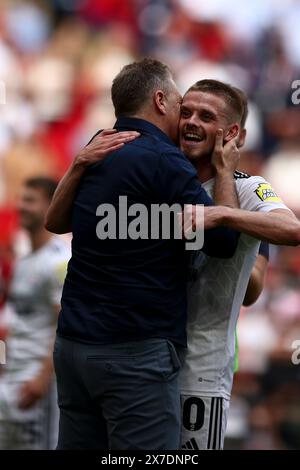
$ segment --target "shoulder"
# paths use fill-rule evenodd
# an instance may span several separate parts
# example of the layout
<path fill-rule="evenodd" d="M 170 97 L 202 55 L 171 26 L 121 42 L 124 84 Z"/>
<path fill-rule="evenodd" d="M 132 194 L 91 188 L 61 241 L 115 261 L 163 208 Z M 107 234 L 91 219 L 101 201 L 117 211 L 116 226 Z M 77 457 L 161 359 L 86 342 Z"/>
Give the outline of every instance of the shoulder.
<path fill-rule="evenodd" d="M 58 236 L 54 235 L 50 240 L 47 246 L 47 249 L 54 254 L 64 254 L 70 250 L 70 241 L 64 236 Z"/>
<path fill-rule="evenodd" d="M 44 253 L 43 252 L 44 257 L 47 262 L 46 264 L 50 267 L 54 267 L 61 262 L 68 261 L 71 255 L 71 246 L 70 242 L 66 239 L 62 237 L 54 236 L 49 242 L 45 248 Z"/>
<path fill-rule="evenodd" d="M 236 187 L 240 202 L 240 207 L 247 210 L 262 211 L 266 212 L 278 208 L 287 208 L 284 204 L 269 182 L 261 176 L 253 176 L 247 175 L 247 177 L 238 177 L 236 180 Z"/>
<path fill-rule="evenodd" d="M 234 178 L 237 188 L 238 191 L 247 191 L 247 189 L 252 190 L 254 186 L 255 187 L 256 187 L 261 184 L 270 184 L 261 176 L 256 175 L 252 175 L 239 171 L 235 171 L 234 174 Z"/>
<path fill-rule="evenodd" d="M 147 154 L 151 159 L 152 163 L 156 162 L 156 166 L 152 164 L 151 168 L 158 171 L 162 170 L 166 171 L 170 170 L 173 174 L 174 172 L 184 174 L 186 173 L 194 177 L 197 173 L 193 165 L 181 150 L 174 144 L 162 140 L 154 135 L 145 135 L 131 142 L 132 147 L 136 149 L 140 148 L 140 150 L 143 154 L 143 160 L 147 163 Z M 156 158 L 153 158 L 154 154 Z"/>
<path fill-rule="evenodd" d="M 243 180 L 251 178 L 251 175 L 247 174 L 247 173 L 236 170 L 234 173 L 234 178 L 236 181 L 241 180 Z"/>
<path fill-rule="evenodd" d="M 101 163 L 108 163 L 115 160 L 115 162 L 119 167 L 123 165 L 125 170 L 128 166 L 128 162 L 135 166 L 135 165 L 142 166 L 147 165 L 150 163 L 155 164 L 155 162 L 159 162 L 161 156 L 164 149 L 163 143 L 158 139 L 154 136 L 150 135 L 142 135 L 133 141 L 127 143 L 121 148 L 116 150 Z"/>
<path fill-rule="evenodd" d="M 198 176 L 195 168 L 188 158 L 186 156 L 177 146 L 164 143 L 161 150 L 161 159 L 163 163 L 169 167 L 174 169 L 179 172 L 186 173 L 192 176 Z"/>
<path fill-rule="evenodd" d="M 141 136 L 128 144 L 132 146 L 132 148 L 136 148 L 147 149 L 150 153 L 154 153 L 160 156 L 177 156 L 177 157 L 188 161 L 187 157 L 186 157 L 176 145 L 168 142 L 161 139 L 155 135 L 146 134 Z M 126 146 L 122 147 L 126 149 Z"/>
<path fill-rule="evenodd" d="M 69 260 L 71 256 L 71 249 L 70 242 L 61 237 L 54 236 L 51 240 L 46 248 L 44 255 L 45 265 L 46 272 L 49 279 L 55 279 L 57 282 L 62 283 L 65 277 Z"/>

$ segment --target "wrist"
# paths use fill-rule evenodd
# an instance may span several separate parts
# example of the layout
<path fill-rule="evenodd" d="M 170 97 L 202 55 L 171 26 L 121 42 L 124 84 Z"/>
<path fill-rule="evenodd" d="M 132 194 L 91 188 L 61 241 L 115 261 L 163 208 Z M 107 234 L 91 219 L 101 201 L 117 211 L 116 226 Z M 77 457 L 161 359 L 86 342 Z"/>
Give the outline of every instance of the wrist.
<path fill-rule="evenodd" d="M 232 168 L 230 168 L 223 166 L 216 166 L 215 169 L 216 173 L 216 177 L 230 178 L 232 181 L 233 177 L 234 171 Z"/>
<path fill-rule="evenodd" d="M 72 174 L 75 175 L 82 176 L 82 175 L 85 171 L 87 166 L 87 162 L 85 156 L 80 153 L 75 157 L 75 158 L 72 163 L 71 168 Z"/>
<path fill-rule="evenodd" d="M 50 385 L 52 378 L 52 374 L 50 371 L 42 370 L 38 375 L 36 378 L 37 382 L 42 386 L 40 387 L 46 390 Z"/>
<path fill-rule="evenodd" d="M 229 225 L 231 221 L 232 217 L 233 208 L 226 206 L 220 206 L 220 224 L 223 225 Z"/>

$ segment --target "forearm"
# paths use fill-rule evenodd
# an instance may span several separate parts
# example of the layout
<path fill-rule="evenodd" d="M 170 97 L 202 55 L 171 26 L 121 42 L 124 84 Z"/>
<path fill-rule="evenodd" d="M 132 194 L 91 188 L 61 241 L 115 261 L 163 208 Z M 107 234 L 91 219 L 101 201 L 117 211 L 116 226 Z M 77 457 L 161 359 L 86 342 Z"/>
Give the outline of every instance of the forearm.
<path fill-rule="evenodd" d="M 243 303 L 244 306 L 249 306 L 255 303 L 259 297 L 263 289 L 264 281 L 265 276 L 267 267 L 267 262 L 264 258 L 262 261 L 263 267 L 260 268 L 255 266 L 252 271 L 248 284 Z M 264 257 L 259 256 L 259 259 Z"/>
<path fill-rule="evenodd" d="M 77 189 L 80 181 L 87 167 L 92 164 L 102 161 L 111 153 L 121 148 L 125 143 L 135 139 L 141 134 L 134 131 L 117 132 L 116 129 L 108 129 L 96 134 L 87 146 L 82 149 L 75 159 L 73 163 L 58 185 L 50 206 L 46 215 L 45 226 L 50 232 L 59 233 L 66 233 L 72 231 L 71 223 L 73 202 L 75 198 Z"/>
<path fill-rule="evenodd" d="M 40 378 L 43 382 L 45 386 L 45 388 L 48 388 L 52 379 L 54 373 L 53 360 L 53 342 L 51 345 L 51 351 L 49 351 L 49 354 L 45 359 L 42 365 L 42 367 L 39 373 Z"/>
<path fill-rule="evenodd" d="M 213 198 L 216 205 L 220 205 L 227 206 L 234 208 L 239 208 L 239 202 L 235 182 L 233 177 L 232 172 L 224 171 L 217 171 L 216 173 L 214 187 L 214 193 Z"/>
<path fill-rule="evenodd" d="M 53 350 L 55 334 L 55 331 L 53 331 L 53 337 L 50 343 L 48 352 L 41 365 L 40 369 L 35 377 L 34 377 L 33 381 L 35 385 L 33 389 L 37 390 L 38 396 L 43 396 L 46 394 L 53 379 L 54 374 L 53 355 Z"/>
<path fill-rule="evenodd" d="M 85 167 L 75 161 L 74 161 L 58 185 L 46 215 L 45 224 L 46 229 L 51 232 L 60 234 L 72 231 L 71 222 L 73 203 L 79 183 L 85 171 Z"/>
<path fill-rule="evenodd" d="M 280 213 L 276 213 L 276 211 L 262 213 L 248 211 L 224 207 L 220 209 L 218 224 L 226 225 L 239 231 L 247 234 L 255 238 L 266 241 L 273 244 L 297 246 L 300 242 L 300 223 L 294 215 Z"/>

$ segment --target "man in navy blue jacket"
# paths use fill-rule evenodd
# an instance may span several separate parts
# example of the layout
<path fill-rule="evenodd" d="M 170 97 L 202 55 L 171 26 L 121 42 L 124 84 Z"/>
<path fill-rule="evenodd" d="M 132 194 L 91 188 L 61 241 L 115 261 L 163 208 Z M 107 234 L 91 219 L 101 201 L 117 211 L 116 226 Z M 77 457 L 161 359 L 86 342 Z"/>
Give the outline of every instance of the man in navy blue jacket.
<path fill-rule="evenodd" d="M 88 168 L 79 186 L 73 206 L 71 227 L 73 234 L 72 253 L 64 288 L 54 353 L 60 411 L 59 449 L 89 448 L 104 449 L 178 449 L 180 433 L 180 398 L 178 386 L 178 375 L 180 364 L 176 348 L 186 347 L 186 278 L 187 254 L 183 240 L 176 239 L 152 238 L 109 237 L 100 240 L 97 234 L 99 206 L 106 204 L 114 208 L 118 219 L 120 208 L 120 196 L 127 198 L 128 206 L 142 204 L 151 211 L 153 204 L 181 205 L 190 204 L 214 205 L 199 183 L 195 169 L 176 146 L 181 98 L 168 68 L 156 60 L 146 59 L 125 67 L 113 82 L 112 97 L 117 119 L 115 127 L 119 131 L 132 130 L 140 132 L 140 137 L 114 152 L 102 163 L 98 163 Z M 238 234 L 226 227 L 211 228 L 205 224 L 206 232 L 203 250 L 211 256 L 228 257 L 233 256 Z M 227 188 L 221 203 L 228 204 L 236 197 L 232 171 L 221 173 L 220 182 Z"/>

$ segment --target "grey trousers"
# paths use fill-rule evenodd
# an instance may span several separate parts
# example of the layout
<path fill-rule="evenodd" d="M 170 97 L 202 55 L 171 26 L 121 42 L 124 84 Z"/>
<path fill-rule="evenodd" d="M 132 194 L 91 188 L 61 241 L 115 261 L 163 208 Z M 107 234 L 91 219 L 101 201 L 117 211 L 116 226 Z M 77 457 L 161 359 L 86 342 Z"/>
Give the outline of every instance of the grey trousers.
<path fill-rule="evenodd" d="M 58 403 L 60 410 L 59 435 L 57 449 L 166 450 L 177 450 L 180 445 L 180 396 L 178 378 L 180 363 L 176 349 L 172 343 L 164 339 L 150 339 L 119 344 L 99 345 L 89 345 L 57 337 L 54 348 L 54 365 L 57 378 L 58 396 Z"/>

